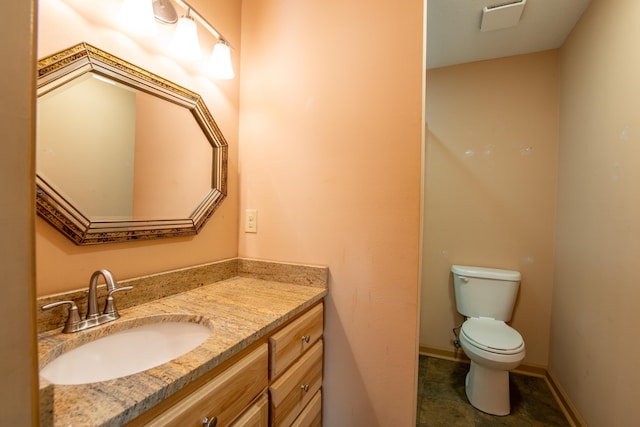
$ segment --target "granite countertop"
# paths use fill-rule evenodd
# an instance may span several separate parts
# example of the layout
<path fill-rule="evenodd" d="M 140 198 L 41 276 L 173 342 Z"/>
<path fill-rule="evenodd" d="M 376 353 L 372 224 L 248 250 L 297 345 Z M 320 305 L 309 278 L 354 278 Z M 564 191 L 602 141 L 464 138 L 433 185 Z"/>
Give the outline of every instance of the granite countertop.
<path fill-rule="evenodd" d="M 309 286 L 245 277 L 233 277 L 164 298 L 120 310 L 121 319 L 84 331 L 71 334 L 62 334 L 59 329 L 41 333 L 38 341 L 40 366 L 45 366 L 47 362 L 63 352 L 112 332 L 144 324 L 160 321 L 188 321 L 205 324 L 213 330 L 212 335 L 200 346 L 188 353 L 167 363 L 143 372 L 116 379 L 96 383 L 79 385 L 53 385 L 53 426 L 119 426 L 135 418 L 194 380 L 270 333 L 323 298 L 327 293 L 327 287 Z M 41 376 L 41 390 L 50 389 L 51 384 Z M 49 424 L 45 419 L 43 425 Z"/>

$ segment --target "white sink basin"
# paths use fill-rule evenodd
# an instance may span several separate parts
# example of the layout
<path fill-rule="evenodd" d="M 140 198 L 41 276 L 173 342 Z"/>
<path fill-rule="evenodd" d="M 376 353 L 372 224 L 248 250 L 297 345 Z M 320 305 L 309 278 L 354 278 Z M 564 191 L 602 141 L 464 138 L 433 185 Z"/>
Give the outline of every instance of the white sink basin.
<path fill-rule="evenodd" d="M 64 385 L 93 383 L 123 377 L 158 366 L 187 353 L 201 344 L 210 336 L 211 331 L 207 326 L 188 322 L 159 322 L 140 326 L 120 331 L 82 345 L 57 357 L 40 370 L 40 375 L 52 383 Z"/>

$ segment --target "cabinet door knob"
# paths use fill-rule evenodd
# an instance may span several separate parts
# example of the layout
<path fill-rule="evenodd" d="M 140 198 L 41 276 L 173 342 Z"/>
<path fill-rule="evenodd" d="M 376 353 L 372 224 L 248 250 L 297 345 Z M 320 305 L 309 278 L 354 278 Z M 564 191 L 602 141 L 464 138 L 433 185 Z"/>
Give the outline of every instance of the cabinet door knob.
<path fill-rule="evenodd" d="M 309 388 L 309 384 L 304 384 L 300 386 L 300 389 L 306 392 L 308 392 Z"/>
<path fill-rule="evenodd" d="M 309 343 L 310 342 L 310 338 L 312 338 L 308 335 L 303 335 L 301 338 L 301 340 L 305 342 L 305 343 Z"/>
<path fill-rule="evenodd" d="M 216 427 L 217 423 L 217 417 L 213 417 L 210 419 L 207 417 L 205 417 L 202 421 L 202 426 L 207 427 Z"/>

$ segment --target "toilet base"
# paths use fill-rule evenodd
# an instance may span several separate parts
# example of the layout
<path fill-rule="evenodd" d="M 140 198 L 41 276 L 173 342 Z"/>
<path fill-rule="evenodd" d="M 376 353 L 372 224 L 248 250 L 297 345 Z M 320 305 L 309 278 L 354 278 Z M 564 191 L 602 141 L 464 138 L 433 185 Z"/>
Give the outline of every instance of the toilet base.
<path fill-rule="evenodd" d="M 470 370 L 465 379 L 465 389 L 468 400 L 474 407 L 489 414 L 501 416 L 508 415 L 510 411 L 509 380 L 509 370 L 495 370 L 484 367 L 471 360 Z"/>

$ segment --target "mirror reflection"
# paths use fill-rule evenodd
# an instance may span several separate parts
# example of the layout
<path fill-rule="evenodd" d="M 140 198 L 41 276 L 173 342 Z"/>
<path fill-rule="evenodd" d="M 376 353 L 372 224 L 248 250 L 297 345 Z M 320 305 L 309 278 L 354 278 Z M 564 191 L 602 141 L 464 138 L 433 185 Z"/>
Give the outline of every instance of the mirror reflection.
<path fill-rule="evenodd" d="M 86 44 L 82 44 L 41 61 L 38 90 L 36 177 L 38 186 L 38 213 L 78 245 L 196 234 L 226 195 L 226 142 L 199 96 Z"/>
<path fill-rule="evenodd" d="M 70 201 L 91 220 L 132 220 L 188 217 L 211 189 L 213 149 L 189 110 L 90 72 L 59 87 L 38 99 L 37 152 L 37 173 Z"/>

